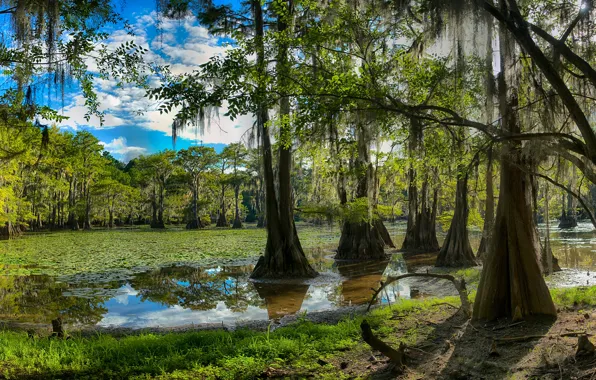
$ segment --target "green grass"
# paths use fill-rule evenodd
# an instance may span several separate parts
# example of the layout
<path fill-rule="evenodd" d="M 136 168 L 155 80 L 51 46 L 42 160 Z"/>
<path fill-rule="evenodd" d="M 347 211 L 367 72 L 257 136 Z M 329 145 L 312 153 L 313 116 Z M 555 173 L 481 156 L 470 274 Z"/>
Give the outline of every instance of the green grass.
<path fill-rule="evenodd" d="M 100 334 L 89 337 L 76 336 L 68 340 L 57 340 L 44 337 L 30 338 L 23 332 L 0 331 L 0 373 L 9 379 L 29 375 L 56 378 L 71 376 L 97 378 L 165 377 L 172 378 L 219 378 L 226 379 L 253 378 L 268 368 L 291 368 L 298 372 L 316 371 L 319 376 L 335 369 L 331 366 L 317 364 L 318 359 L 327 359 L 345 351 L 363 348 L 360 338 L 360 323 L 363 317 L 347 318 L 335 325 L 315 324 L 304 320 L 287 327 L 280 328 L 272 332 L 261 332 L 242 330 L 233 332 L 219 331 L 203 331 L 179 333 L 132 335 L 120 338 Z M 376 309 L 367 318 L 373 327 L 382 333 L 383 329 L 382 322 L 388 320 L 392 313 L 418 313 L 434 304 L 447 301 L 456 304 L 458 300 L 454 297 L 448 299 L 419 301 L 405 300 L 388 307 Z"/>
<path fill-rule="evenodd" d="M 205 265 L 222 264 L 239 260 L 256 258 L 263 253 L 266 241 L 266 233 L 264 229 L 253 228 L 240 230 L 220 229 L 210 229 L 190 231 L 177 229 L 158 231 L 144 228 L 139 230 L 107 230 L 64 232 L 25 235 L 23 238 L 0 242 L 0 275 L 24 275 L 33 274 L 64 275 L 87 272 L 94 273 L 118 269 L 151 268 L 179 263 L 189 262 Z M 303 227 L 299 229 L 303 248 L 333 247 L 339 239 L 339 228 L 325 228 Z"/>
<path fill-rule="evenodd" d="M 559 306 L 596 306 L 596 286 L 592 286 L 590 287 L 582 287 L 560 288 L 551 289 L 550 291 L 554 302 Z"/>

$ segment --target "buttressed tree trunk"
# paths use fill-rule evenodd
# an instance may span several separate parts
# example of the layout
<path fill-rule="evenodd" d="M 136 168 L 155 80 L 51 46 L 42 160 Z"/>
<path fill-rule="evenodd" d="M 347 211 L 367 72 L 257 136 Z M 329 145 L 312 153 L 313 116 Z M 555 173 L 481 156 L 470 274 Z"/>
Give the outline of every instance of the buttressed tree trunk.
<path fill-rule="evenodd" d="M 438 190 L 434 188 L 433 195 L 433 202 L 429 205 L 428 198 L 429 194 L 428 179 L 424 180 L 419 194 L 416 182 L 417 174 L 413 164 L 411 164 L 408 174 L 409 185 L 408 186 L 408 216 L 406 234 L 401 250 L 409 252 L 438 252 L 440 247 L 436 235 L 436 217 L 438 201 Z M 419 120 L 412 118 L 410 126 L 409 153 L 411 159 L 414 161 L 416 152 L 418 148 L 418 144 L 422 139 L 422 130 Z"/>
<path fill-rule="evenodd" d="M 253 278 L 313 277 L 318 274 L 309 264 L 301 246 L 296 230 L 293 217 L 290 176 L 291 170 L 291 146 L 287 144 L 280 144 L 278 180 L 279 184 L 279 197 L 276 197 L 273 169 L 272 151 L 269 130 L 266 125 L 269 118 L 266 102 L 262 101 L 257 110 L 257 127 L 260 131 L 262 142 L 263 166 L 265 188 L 267 228 L 267 241 L 265 251 L 265 255 L 260 257 L 251 276 Z M 263 13 L 260 0 L 252 0 L 251 4 L 253 9 L 255 21 L 255 42 L 257 58 L 257 70 L 263 79 L 266 75 L 265 54 L 263 37 L 264 33 Z M 287 71 L 287 45 L 282 42 L 279 47 L 278 58 L 278 69 Z M 280 117 L 289 119 L 290 105 L 288 97 L 283 97 L 280 101 Z M 290 139 L 290 125 L 281 125 L 280 140 Z M 283 34 L 289 28 L 285 18 L 281 17 L 278 20 L 278 31 Z M 261 99 L 266 99 L 264 84 L 260 83 L 258 89 Z M 283 88 L 287 76 L 281 75 L 278 79 Z M 292 14 L 292 2 L 287 0 L 288 14 Z"/>
<path fill-rule="evenodd" d="M 468 174 L 459 174 L 456 187 L 456 203 L 453 217 L 445 240 L 437 258 L 436 266 L 443 267 L 464 267 L 476 265 L 474 254 L 471 247 L 468 236 L 467 225 L 469 213 L 469 209 L 467 196 L 468 190 L 467 186 L 468 178 Z"/>
<path fill-rule="evenodd" d="M 368 215 L 373 217 L 373 221 L 356 221 L 348 219 L 344 221 L 343 227 L 337 252 L 335 259 L 344 260 L 386 260 L 387 256 L 384 251 L 385 243 L 379 226 L 383 222 L 379 220 L 375 220 L 376 217 L 370 211 Z M 357 184 L 356 197 L 360 199 L 367 198 L 367 208 L 372 208 L 369 192 L 372 185 L 372 166 L 369 160 L 369 140 L 367 134 L 366 128 L 360 121 L 357 125 L 357 135 L 358 155 L 355 165 L 355 171 L 358 175 Z"/>
<path fill-rule="evenodd" d="M 509 141 L 503 146 L 501 154 L 501 176 L 499 200 L 492 238 L 474 304 L 473 318 L 478 319 L 495 319 L 501 317 L 511 317 L 515 313 L 523 317 L 534 314 L 551 315 L 556 317 L 556 310 L 545 282 L 542 276 L 537 258 L 539 257 L 539 244 L 532 215 L 531 182 L 528 173 L 520 168 L 527 165 L 523 156 L 521 142 Z M 499 87 L 499 99 L 502 121 L 502 128 L 509 133 L 520 133 L 521 129 L 516 111 L 518 104 L 518 67 L 515 43 L 510 34 L 501 27 L 500 38 L 501 71 Z"/>

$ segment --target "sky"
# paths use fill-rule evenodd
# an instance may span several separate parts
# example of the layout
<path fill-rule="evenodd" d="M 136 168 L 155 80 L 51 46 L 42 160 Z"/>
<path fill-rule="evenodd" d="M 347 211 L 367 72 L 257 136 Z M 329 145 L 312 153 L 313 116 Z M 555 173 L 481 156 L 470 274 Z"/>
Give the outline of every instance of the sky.
<path fill-rule="evenodd" d="M 72 131 L 87 130 L 95 135 L 109 152 L 116 158 L 126 162 L 140 155 L 153 153 L 166 149 L 172 149 L 171 125 L 175 113 L 161 115 L 157 109 L 158 103 L 144 98 L 145 90 L 133 86 L 117 87 L 116 81 L 96 79 L 95 84 L 101 111 L 106 115 L 103 126 L 95 116 L 89 121 L 85 120 L 86 109 L 81 91 L 75 84 L 66 88 L 64 104 L 60 106 L 59 112 L 70 118 L 58 124 L 61 128 Z M 158 20 L 155 10 L 155 0 L 127 0 L 120 8 L 122 16 L 132 25 L 135 36 L 130 36 L 120 25 L 109 29 L 110 37 L 106 42 L 108 46 L 114 48 L 131 39 L 149 50 L 146 60 L 169 65 L 173 73 L 189 72 L 215 55 L 223 54 L 227 48 L 222 39 L 209 35 L 208 31 L 192 17 L 182 20 Z M 249 115 L 242 116 L 234 120 L 224 116 L 227 110 L 224 104 L 203 135 L 197 135 L 191 127 L 179 135 L 175 149 L 183 149 L 195 144 L 213 146 L 218 152 L 226 145 L 240 140 L 243 135 L 253 124 L 253 118 Z M 152 79 L 149 84 L 157 85 L 156 79 Z M 96 71 L 94 65 L 90 64 L 91 71 Z"/>

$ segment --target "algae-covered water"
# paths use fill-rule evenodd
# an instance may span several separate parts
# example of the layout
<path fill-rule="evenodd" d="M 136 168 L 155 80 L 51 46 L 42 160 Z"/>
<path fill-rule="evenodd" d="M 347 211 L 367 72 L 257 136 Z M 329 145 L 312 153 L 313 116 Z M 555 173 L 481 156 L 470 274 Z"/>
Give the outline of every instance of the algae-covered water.
<path fill-rule="evenodd" d="M 400 253 L 393 253 L 389 261 L 378 263 L 350 263 L 333 261 L 332 255 L 340 234 L 339 226 L 312 226 L 300 225 L 299 235 L 311 262 L 322 275 L 311 281 L 275 283 L 249 281 L 249 275 L 265 245 L 265 230 L 248 227 L 242 230 L 218 229 L 191 231 L 174 228 L 158 231 L 145 228 L 126 230 L 99 230 L 88 232 L 59 232 L 29 235 L 17 240 L 0 242 L 0 322 L 48 323 L 59 315 L 69 324 L 127 327 L 169 327 L 205 323 L 232 325 L 238 322 L 273 319 L 301 312 L 328 310 L 369 303 L 374 288 L 386 277 L 408 272 L 407 264 Z M 585 273 L 595 265 L 596 235 L 591 230 L 591 225 L 581 224 L 578 228 L 562 232 L 556 230 L 551 233 L 551 243 L 561 265 L 569 269 L 550 278 L 549 282 L 557 286 L 584 285 L 593 278 Z M 456 292 L 441 280 L 423 281 L 419 279 L 408 279 L 392 285 L 381 296 L 380 302 L 392 303 L 404 298 L 448 295 Z M 390 234 L 398 247 L 403 239 L 405 224 L 389 225 Z M 477 249 L 479 233 L 471 232 L 472 248 Z"/>

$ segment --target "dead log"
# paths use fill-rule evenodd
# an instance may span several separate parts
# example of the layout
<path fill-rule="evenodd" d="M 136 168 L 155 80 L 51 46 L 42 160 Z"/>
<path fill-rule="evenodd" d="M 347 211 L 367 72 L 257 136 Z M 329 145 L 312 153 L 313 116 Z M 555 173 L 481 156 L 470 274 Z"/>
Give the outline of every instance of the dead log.
<path fill-rule="evenodd" d="M 456 279 L 454 276 L 446 274 L 424 273 L 409 273 L 394 277 L 388 277 L 386 282 L 381 282 L 380 288 L 374 291 L 372 298 L 366 310 L 369 311 L 372 305 L 376 300 L 381 291 L 388 285 L 396 281 L 406 278 L 414 277 L 435 278 L 443 279 L 451 281 L 456 289 L 458 291 L 461 303 L 461 309 L 467 318 L 471 318 L 471 306 L 468 299 L 468 295 L 466 285 L 464 279 Z"/>
<path fill-rule="evenodd" d="M 379 351 L 384 355 L 389 358 L 392 363 L 400 370 L 405 366 L 405 352 L 406 346 L 402 341 L 397 350 L 393 348 L 375 336 L 372 331 L 370 326 L 365 319 L 360 325 L 362 333 L 362 337 L 365 342 L 370 345 L 372 349 Z"/>

